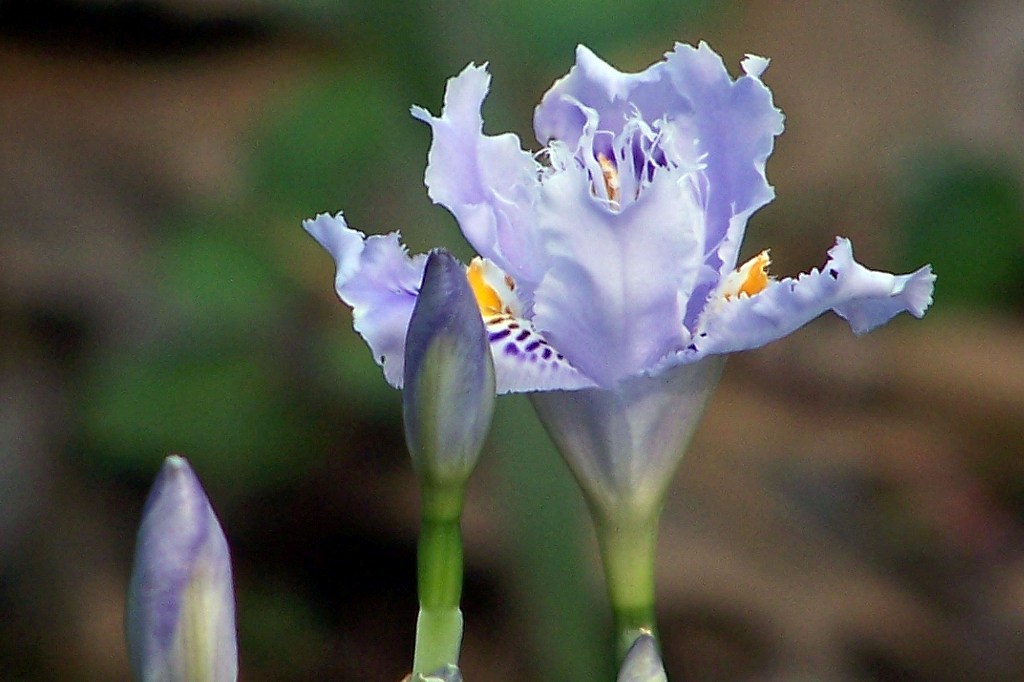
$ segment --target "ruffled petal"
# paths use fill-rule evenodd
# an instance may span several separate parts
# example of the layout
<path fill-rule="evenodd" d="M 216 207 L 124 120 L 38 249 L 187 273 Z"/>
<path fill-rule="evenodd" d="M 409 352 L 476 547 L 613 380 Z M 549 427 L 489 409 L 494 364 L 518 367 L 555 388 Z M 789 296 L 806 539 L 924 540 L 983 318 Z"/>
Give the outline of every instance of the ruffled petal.
<path fill-rule="evenodd" d="M 490 77 L 485 67 L 471 64 L 448 83 L 441 117 L 435 117 L 422 107 L 412 107 L 412 116 L 432 126 L 433 137 L 425 178 L 430 198 L 445 207 L 454 215 L 467 239 L 478 253 L 494 261 L 525 286 L 530 287 L 539 280 L 543 260 L 537 250 L 529 214 L 538 189 L 539 166 L 532 155 L 522 150 L 519 138 L 511 133 L 494 136 L 484 135 L 481 107 L 489 87 Z"/>
<path fill-rule="evenodd" d="M 747 220 L 758 209 L 771 201 L 776 196 L 765 175 L 765 163 L 773 150 L 775 137 L 783 132 L 784 116 L 774 105 L 771 92 L 759 79 L 769 62 L 762 58 L 748 55 L 742 62 L 744 75 L 732 81 L 721 58 L 702 41 L 697 48 L 679 43 L 664 63 L 674 85 L 693 105 L 693 112 L 690 118 L 676 119 L 688 133 L 692 132 L 704 159 L 707 190 L 705 199 L 706 217 L 705 253 L 708 271 L 729 272 L 735 267 Z M 699 286 L 684 317 L 691 325 L 696 318 L 703 300 Z M 709 291 L 712 280 L 701 282 Z"/>
<path fill-rule="evenodd" d="M 576 47 L 576 62 L 567 75 L 557 80 L 545 94 L 534 112 L 534 128 L 538 141 L 545 145 L 555 139 L 573 148 L 577 146 L 587 120 L 584 106 L 598 112 L 599 128 L 616 135 L 622 130 L 628 118 L 637 110 L 648 123 L 662 118 L 672 110 L 679 108 L 678 96 L 672 89 L 663 72 L 664 63 L 655 64 L 639 74 L 621 73 L 582 44 Z M 659 96 L 658 101 L 640 102 L 633 97 L 641 93 Z"/>
<path fill-rule="evenodd" d="M 753 296 L 742 295 L 728 300 L 717 298 L 709 304 L 693 342 L 677 361 L 690 361 L 702 356 L 756 348 L 789 334 L 826 311 L 831 309 L 849 322 L 854 333 L 863 334 L 885 323 L 897 314 L 905 311 L 920 319 L 931 304 L 935 277 L 928 265 L 911 274 L 899 275 L 869 270 L 854 260 L 851 242 L 838 237 L 835 246 L 829 250 L 827 263 L 820 270 L 770 283 L 764 290 Z"/>
<path fill-rule="evenodd" d="M 706 268 L 685 316 L 686 325 L 692 325 L 717 275 L 733 269 L 747 220 L 752 213 L 773 199 L 775 193 L 765 178 L 765 163 L 773 148 L 774 138 L 783 131 L 783 115 L 774 105 L 770 91 L 759 80 L 768 60 L 749 55 L 742 62 L 744 75 L 733 81 L 720 57 L 703 42 L 696 48 L 679 43 L 662 61 L 637 74 L 622 74 L 582 45 L 577 48 L 575 66 L 546 93 L 534 116 L 535 131 L 542 144 L 555 139 L 575 147 L 586 122 L 585 106 L 598 111 L 600 128 L 616 135 L 637 111 L 650 124 L 664 119 L 663 127 L 675 146 L 674 153 L 682 162 L 702 163 L 704 176 L 705 240 L 699 247 L 706 256 Z"/>
<path fill-rule="evenodd" d="M 341 213 L 334 216 L 323 214 L 303 222 L 303 228 L 331 253 L 337 265 L 336 290 L 340 298 L 353 309 L 354 328 L 367 342 L 377 363 L 383 368 L 386 380 L 394 387 L 402 387 L 405 337 L 423 275 L 426 257 L 421 254 L 410 258 L 397 233 L 366 238 L 362 233 L 349 229 Z"/>
<path fill-rule="evenodd" d="M 410 258 L 396 233 L 369 237 L 349 228 L 340 213 L 334 216 L 323 214 L 303 222 L 303 226 L 334 258 L 338 266 L 336 289 L 340 299 L 353 308 L 354 328 L 363 336 L 390 384 L 399 389 L 403 384 L 405 345 L 407 331 L 423 278 L 426 256 L 420 255 Z M 557 390 L 571 390 L 596 384 L 575 368 L 543 336 L 528 319 L 509 314 L 488 317 L 485 323 L 494 360 L 497 393 Z M 520 305 L 514 306 L 518 315 Z"/>
<path fill-rule="evenodd" d="M 783 117 L 759 77 L 768 64 L 766 59 L 749 55 L 742 61 L 744 75 L 733 81 L 722 60 L 704 41 L 697 48 L 679 43 L 666 59 L 637 74 L 621 73 L 583 46 L 577 46 L 575 66 L 546 93 L 534 116 L 535 132 L 543 145 L 554 138 L 575 147 L 587 118 L 579 105 L 598 111 L 600 129 L 617 135 L 636 111 L 650 124 L 663 119 L 673 125 L 681 158 L 694 157 L 687 149 L 696 139 L 696 157 L 703 157 L 708 183 L 707 251 L 719 246 L 728 233 L 732 245 L 725 261 L 728 270 L 735 266 L 735 253 L 742 235 L 742 223 L 729 230 L 733 216 L 748 216 L 775 196 L 765 177 L 764 168 L 777 136 L 783 131 Z"/>
<path fill-rule="evenodd" d="M 365 234 L 348 228 L 342 212 L 338 212 L 334 217 L 326 213 L 317 215 L 314 219 L 303 220 L 303 227 L 324 249 L 328 251 L 337 264 L 335 284 L 338 289 L 353 277 L 360 267 L 360 259 L 364 246 Z"/>
<path fill-rule="evenodd" d="M 533 322 L 566 357 L 572 365 L 603 387 L 612 387 L 619 379 L 642 372 L 667 354 L 683 347 L 687 340 L 681 308 L 700 263 L 699 240 L 701 214 L 685 178 L 664 170 L 645 188 L 642 200 L 628 204 L 618 212 L 592 193 L 592 183 L 584 170 L 572 167 L 546 177 L 537 216 L 550 266 L 535 294 Z"/>

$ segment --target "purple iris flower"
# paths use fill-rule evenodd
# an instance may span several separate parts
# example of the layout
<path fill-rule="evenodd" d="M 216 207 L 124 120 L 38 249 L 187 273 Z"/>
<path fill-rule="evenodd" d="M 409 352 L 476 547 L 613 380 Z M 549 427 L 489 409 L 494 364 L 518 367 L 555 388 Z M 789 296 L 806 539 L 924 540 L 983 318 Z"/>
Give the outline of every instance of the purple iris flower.
<path fill-rule="evenodd" d="M 429 124 L 435 134 L 425 178 L 432 199 L 449 209 L 482 259 L 475 262 L 477 298 L 497 298 L 481 302 L 494 353 L 498 393 L 599 387 L 613 390 L 621 380 L 693 362 L 710 355 L 755 348 L 786 335 L 829 309 L 848 320 L 856 333 L 868 332 L 904 310 L 920 318 L 930 303 L 934 278 L 928 266 L 903 277 L 869 270 L 854 261 L 850 242 L 839 238 L 822 268 L 794 279 L 756 281 L 768 263 L 764 254 L 737 272 L 737 257 L 748 217 L 775 196 L 763 170 L 784 119 L 760 78 L 768 60 L 750 55 L 742 63 L 744 75 L 733 81 L 719 56 L 703 43 L 697 48 L 680 44 L 660 62 L 637 74 L 622 74 L 580 45 L 575 67 L 546 93 L 534 116 L 536 134 L 544 147 L 540 155 L 524 151 L 516 135 L 485 136 L 480 109 L 491 81 L 485 67 L 471 65 L 449 82 L 440 118 L 414 106 L 413 116 Z M 354 309 L 355 324 L 393 385 L 401 386 L 404 338 L 426 259 L 408 256 L 396 233 L 368 237 L 348 227 L 341 215 L 322 214 L 303 225 L 336 259 L 338 295 Z"/>
<path fill-rule="evenodd" d="M 636 74 L 623 74 L 580 45 L 574 67 L 545 94 L 533 117 L 540 153 L 524 151 L 517 135 L 484 135 L 481 107 L 491 82 L 485 66 L 470 65 L 448 82 L 440 117 L 414 106 L 412 116 L 432 126 L 433 136 L 425 178 L 431 199 L 449 209 L 478 255 L 466 269 L 485 324 L 494 361 L 497 392 L 534 392 L 534 405 L 586 488 L 609 501 L 645 488 L 654 500 L 716 381 L 724 354 L 754 348 L 784 336 L 830 309 L 848 321 L 855 334 L 866 333 L 904 311 L 920 318 L 932 301 L 934 276 L 927 266 L 904 276 L 869 270 L 855 261 L 849 240 L 838 237 L 822 267 L 794 278 L 773 279 L 767 251 L 740 265 L 737 261 L 747 219 L 775 195 L 765 176 L 765 164 L 784 122 L 761 78 L 769 60 L 749 55 L 742 62 L 742 75 L 733 80 L 720 57 L 702 42 L 697 48 L 679 43 L 663 60 Z M 409 256 L 396 233 L 369 237 L 348 227 L 341 213 L 306 220 L 303 227 L 335 257 L 337 293 L 354 311 L 354 322 L 392 386 L 402 386 L 405 336 L 423 275 L 424 256 Z"/>
<path fill-rule="evenodd" d="M 230 558 L 226 539 L 199 481 L 184 458 L 172 455 L 165 460 L 147 499 L 139 532 L 127 603 L 126 631 L 133 678 L 140 682 L 234 682 L 237 677 L 237 657 L 234 603 Z"/>

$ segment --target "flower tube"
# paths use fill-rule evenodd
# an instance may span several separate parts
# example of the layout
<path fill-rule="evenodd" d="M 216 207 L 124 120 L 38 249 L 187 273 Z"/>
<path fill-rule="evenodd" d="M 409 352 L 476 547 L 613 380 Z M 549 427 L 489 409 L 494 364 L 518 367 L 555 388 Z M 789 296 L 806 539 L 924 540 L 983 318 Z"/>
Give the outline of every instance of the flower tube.
<path fill-rule="evenodd" d="M 530 392 L 537 412 L 580 483 L 595 518 L 624 654 L 638 632 L 653 629 L 653 546 L 658 514 L 668 484 L 728 353 L 755 348 L 782 337 L 829 310 L 848 321 L 855 335 L 868 332 L 904 311 L 921 318 L 932 301 L 934 277 L 928 265 L 904 276 L 871 270 L 855 261 L 850 241 L 837 237 L 822 266 L 793 278 L 774 279 L 767 250 L 743 263 L 737 261 L 748 218 L 775 196 L 765 176 L 765 164 L 784 121 L 761 77 L 769 60 L 748 55 L 734 80 L 719 56 L 703 43 L 695 47 L 679 43 L 663 60 L 636 74 L 621 73 L 583 46 L 576 48 L 576 65 L 545 94 L 533 116 L 541 153 L 525 152 L 515 134 L 485 135 L 480 111 L 491 82 L 485 67 L 471 64 L 448 83 L 440 116 L 414 106 L 411 114 L 431 127 L 433 135 L 425 178 L 429 196 L 450 211 L 478 255 L 465 270 L 488 334 L 498 393 Z M 336 293 L 354 310 L 354 322 L 392 386 L 402 386 L 406 331 L 423 275 L 424 257 L 407 255 L 397 233 L 369 237 L 349 227 L 340 213 L 306 220 L 303 227 L 336 259 Z"/>
<path fill-rule="evenodd" d="M 126 635 L 133 676 L 138 682 L 233 682 L 237 677 L 237 656 L 231 564 L 226 539 L 199 481 L 184 458 L 174 455 L 166 458 L 147 499 L 139 531 L 127 602 Z"/>

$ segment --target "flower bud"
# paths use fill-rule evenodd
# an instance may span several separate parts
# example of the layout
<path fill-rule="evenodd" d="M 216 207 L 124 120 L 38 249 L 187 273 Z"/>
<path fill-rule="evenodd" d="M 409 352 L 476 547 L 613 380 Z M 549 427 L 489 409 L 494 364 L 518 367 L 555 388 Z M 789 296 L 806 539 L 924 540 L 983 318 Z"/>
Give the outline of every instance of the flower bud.
<path fill-rule="evenodd" d="M 428 257 L 421 287 L 408 329 L 405 348 L 403 407 L 407 443 L 415 466 L 421 476 L 436 482 L 456 482 L 464 480 L 475 466 L 490 425 L 495 400 L 495 383 L 493 362 L 479 308 L 468 282 L 463 266 L 445 250 L 434 250 Z"/>
<path fill-rule="evenodd" d="M 643 634 L 638 637 L 629 650 L 618 675 L 617 682 L 667 682 L 667 676 L 653 636 L 649 634 Z"/>
<path fill-rule="evenodd" d="M 172 454 L 165 461 L 147 498 L 139 531 L 127 602 L 126 633 L 133 678 L 139 682 L 234 682 L 237 677 L 237 652 L 231 565 L 226 539 L 199 481 L 184 458 Z"/>

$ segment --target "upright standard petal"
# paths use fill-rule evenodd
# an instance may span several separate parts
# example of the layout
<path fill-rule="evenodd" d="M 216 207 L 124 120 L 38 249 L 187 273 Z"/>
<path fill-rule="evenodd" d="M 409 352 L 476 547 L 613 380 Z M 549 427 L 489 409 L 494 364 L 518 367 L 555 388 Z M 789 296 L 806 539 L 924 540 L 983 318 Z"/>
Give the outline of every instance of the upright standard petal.
<path fill-rule="evenodd" d="M 751 56 L 743 61 L 744 75 L 733 81 L 719 56 L 703 41 L 697 48 L 679 43 L 662 61 L 637 74 L 620 73 L 582 45 L 576 48 L 576 65 L 546 93 L 535 113 L 534 122 L 537 137 L 543 144 L 554 138 L 572 146 L 582 133 L 585 116 L 580 106 L 596 110 L 599 116 L 598 128 L 617 134 L 636 111 L 649 123 L 664 120 L 673 128 L 679 156 L 703 163 L 708 180 L 706 253 L 720 246 L 733 222 L 733 250 L 725 254 L 726 269 L 733 268 L 745 218 L 774 197 L 763 172 L 777 135 L 783 131 L 783 116 L 773 103 L 771 93 L 759 79 L 768 61 Z"/>
<path fill-rule="evenodd" d="M 479 254 L 493 261 L 523 285 L 529 287 L 539 279 L 543 261 L 533 234 L 530 212 L 538 187 L 539 166 L 532 155 L 523 150 L 517 136 L 510 133 L 494 136 L 484 135 L 481 107 L 491 81 L 485 67 L 471 64 L 448 82 L 441 117 L 435 117 L 421 107 L 412 107 L 413 116 L 431 126 L 433 136 L 425 178 L 430 198 L 445 207 L 454 215 L 467 239 Z"/>
<path fill-rule="evenodd" d="M 494 368 L 486 333 L 477 303 L 466 277 L 464 268 L 447 252 L 438 249 L 428 256 L 421 288 L 409 325 L 405 351 L 403 406 L 406 439 L 416 467 L 422 475 L 441 481 L 466 479 L 474 468 L 490 426 L 495 396 Z"/>
<path fill-rule="evenodd" d="M 226 539 L 197 478 L 183 457 L 169 456 L 154 483 L 146 503 L 139 532 L 127 603 L 126 630 L 128 648 L 134 677 L 141 682 L 233 682 L 237 676 L 237 657 L 233 591 L 230 560 Z"/>
<path fill-rule="evenodd" d="M 425 256 L 420 255 L 410 258 L 397 233 L 366 238 L 363 234 L 349 228 L 341 213 L 334 216 L 323 214 L 303 222 L 304 229 L 332 254 L 337 266 L 335 285 L 338 296 L 353 309 L 353 325 L 369 345 L 375 360 L 384 370 L 385 377 L 392 386 L 402 387 L 405 338 L 425 266 Z"/>
<path fill-rule="evenodd" d="M 771 282 L 760 292 L 750 296 L 741 295 L 727 299 L 719 297 L 708 303 L 693 342 L 685 354 L 690 360 L 708 355 L 752 349 L 787 335 L 823 313 L 831 309 L 849 322 L 853 331 L 858 334 L 869 332 L 905 310 L 920 319 L 931 304 L 935 277 L 928 265 L 906 276 L 870 270 L 855 261 L 850 241 L 839 237 L 822 268 L 800 276 Z"/>
<path fill-rule="evenodd" d="M 698 248 L 705 264 L 683 316 L 683 324 L 692 328 L 701 305 L 720 273 L 733 269 L 747 221 L 754 211 L 771 201 L 775 194 L 765 177 L 765 163 L 774 146 L 774 137 L 783 132 L 783 115 L 774 105 L 770 91 L 759 80 L 768 60 L 750 55 L 742 63 L 744 75 L 733 81 L 719 56 L 703 42 L 696 48 L 679 43 L 662 61 L 637 74 L 620 73 L 582 45 L 577 48 L 576 65 L 546 93 L 534 116 L 536 134 L 543 144 L 555 138 L 573 146 L 583 133 L 587 108 L 598 112 L 598 129 L 617 134 L 637 112 L 646 122 L 660 124 L 674 157 L 687 164 L 702 164 L 701 194 L 705 228 Z"/>

